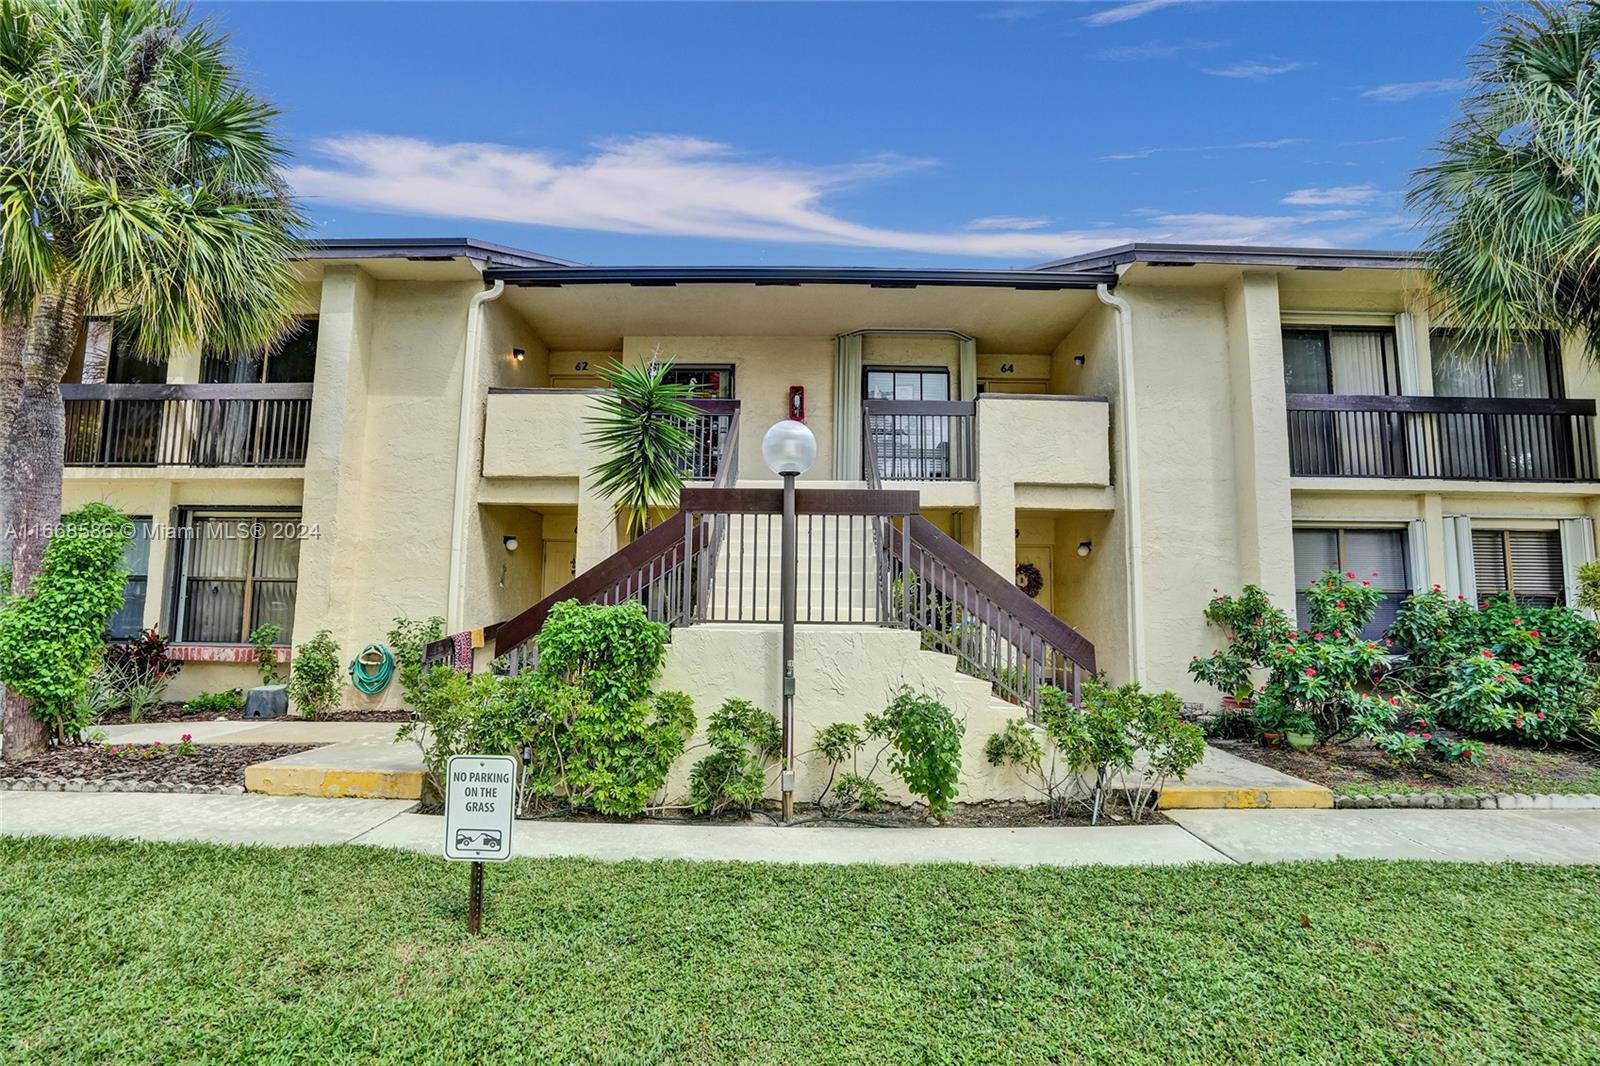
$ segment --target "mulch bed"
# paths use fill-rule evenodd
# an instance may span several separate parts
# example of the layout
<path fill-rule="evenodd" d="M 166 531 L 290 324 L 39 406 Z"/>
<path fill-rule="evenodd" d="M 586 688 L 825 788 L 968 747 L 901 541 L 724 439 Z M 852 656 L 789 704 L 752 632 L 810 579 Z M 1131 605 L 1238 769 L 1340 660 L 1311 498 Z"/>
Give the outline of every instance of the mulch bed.
<path fill-rule="evenodd" d="M 193 754 L 181 755 L 169 748 L 164 754 L 146 755 L 155 745 L 114 745 L 84 744 L 56 747 L 22 762 L 0 762 L 0 779 L 66 779 L 134 781 L 157 781 L 194 785 L 243 785 L 245 766 L 308 750 L 317 745 L 219 745 L 197 746 Z M 133 752 L 119 757 L 109 754 L 111 747 Z"/>
<path fill-rule="evenodd" d="M 1209 743 L 1230 753 L 1335 790 L 1353 793 L 1424 791 L 1494 793 L 1583 793 L 1600 791 L 1600 753 L 1576 747 L 1520 748 L 1485 742 L 1483 765 L 1448 763 L 1422 755 L 1416 762 L 1397 764 L 1369 744 L 1359 740 L 1300 753 L 1288 748 L 1266 747 L 1254 742 L 1213 740 Z"/>
<path fill-rule="evenodd" d="M 1091 825 L 1088 815 L 1075 813 L 1052 817 L 1044 805 L 1022 802 L 955 804 L 949 816 L 937 825 L 948 827 L 981 828 L 1080 827 Z M 588 812 L 548 812 L 517 816 L 521 820 L 542 820 L 583 823 L 624 824 L 635 822 L 704 826 L 750 825 L 763 826 L 780 824 L 780 810 L 776 804 L 768 804 L 748 814 L 737 812 L 703 818 L 676 811 L 647 815 L 634 819 L 604 816 Z M 855 812 L 822 817 L 807 805 L 798 805 L 794 825 L 806 828 L 928 828 L 930 824 L 925 809 L 894 807 L 875 812 Z M 1103 813 L 1099 825 L 1132 825 L 1122 810 Z M 1147 813 L 1141 825 L 1171 824 L 1158 810 Z M 443 804 L 423 804 L 415 813 L 443 815 Z"/>
<path fill-rule="evenodd" d="M 187 713 L 182 703 L 173 702 L 141 715 L 135 723 L 130 723 L 126 711 L 104 714 L 97 719 L 96 725 L 116 725 L 206 721 L 244 721 L 243 711 Z M 363 708 L 332 711 L 317 717 L 317 721 L 371 722 L 404 722 L 410 720 L 410 714 L 403 709 L 389 708 L 380 709 Z"/>

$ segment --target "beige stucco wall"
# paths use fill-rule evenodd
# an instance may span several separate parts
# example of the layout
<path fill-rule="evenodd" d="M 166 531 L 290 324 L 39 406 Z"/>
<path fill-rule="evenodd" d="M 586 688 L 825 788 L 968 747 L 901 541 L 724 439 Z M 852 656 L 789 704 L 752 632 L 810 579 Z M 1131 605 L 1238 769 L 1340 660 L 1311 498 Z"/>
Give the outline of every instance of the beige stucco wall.
<path fill-rule="evenodd" d="M 953 658 L 920 650 L 916 633 L 865 626 L 800 626 L 796 628 L 796 703 L 797 801 L 812 802 L 826 778 L 826 764 L 811 751 L 817 730 L 837 721 L 861 724 L 867 714 L 881 712 L 902 684 L 930 693 L 946 704 L 965 725 L 958 802 L 1027 798 L 1027 791 L 1011 770 L 991 768 L 982 752 L 988 738 L 1021 710 L 992 696 L 989 684 L 956 672 Z M 698 727 L 690 747 L 698 747 L 675 765 L 666 790 L 668 802 L 684 803 L 692 763 L 705 754 L 705 724 L 715 709 L 727 698 L 746 698 L 776 716 L 781 714 L 781 633 L 778 627 L 710 624 L 675 630 L 657 690 L 686 692 L 693 698 Z M 897 803 L 911 798 L 884 765 L 875 776 Z M 881 744 L 866 748 L 867 766 Z M 775 771 L 769 797 L 778 797 Z"/>

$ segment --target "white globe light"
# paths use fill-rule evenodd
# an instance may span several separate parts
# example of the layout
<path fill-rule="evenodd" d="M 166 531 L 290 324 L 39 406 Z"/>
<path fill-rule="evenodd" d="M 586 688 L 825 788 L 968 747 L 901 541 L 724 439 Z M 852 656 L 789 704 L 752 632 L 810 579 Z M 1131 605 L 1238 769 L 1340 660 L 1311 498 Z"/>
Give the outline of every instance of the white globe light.
<path fill-rule="evenodd" d="M 773 472 L 782 475 L 805 473 L 815 461 L 817 452 L 816 440 L 811 430 L 804 423 L 793 420 L 784 420 L 774 424 L 765 434 L 762 444 L 763 460 Z"/>

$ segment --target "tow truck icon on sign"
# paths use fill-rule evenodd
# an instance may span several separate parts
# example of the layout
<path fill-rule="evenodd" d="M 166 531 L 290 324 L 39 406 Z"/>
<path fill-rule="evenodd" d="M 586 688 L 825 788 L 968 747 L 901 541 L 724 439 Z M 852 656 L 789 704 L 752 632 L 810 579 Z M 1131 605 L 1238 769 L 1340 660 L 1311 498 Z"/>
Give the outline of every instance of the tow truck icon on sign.
<path fill-rule="evenodd" d="M 502 845 L 502 836 L 500 830 L 480 830 L 462 829 L 455 832 L 455 849 L 459 851 L 490 853 L 498 852 Z"/>

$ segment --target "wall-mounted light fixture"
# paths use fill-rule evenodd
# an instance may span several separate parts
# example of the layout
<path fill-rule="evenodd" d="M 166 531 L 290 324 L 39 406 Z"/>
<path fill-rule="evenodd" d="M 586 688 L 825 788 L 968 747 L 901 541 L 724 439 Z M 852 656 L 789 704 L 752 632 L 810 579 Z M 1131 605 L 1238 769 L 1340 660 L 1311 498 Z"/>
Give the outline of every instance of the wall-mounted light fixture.
<path fill-rule="evenodd" d="M 517 551 L 519 546 L 519 542 L 517 537 L 513 535 L 507 535 L 502 538 L 502 542 L 505 549 L 508 553 L 513 553 Z M 1084 553 L 1080 549 L 1080 554 Z"/>
<path fill-rule="evenodd" d="M 1091 553 L 1093 546 L 1092 541 L 1088 540 L 1080 541 L 1076 550 L 1077 555 L 1081 557 L 1086 557 Z"/>
<path fill-rule="evenodd" d="M 524 349 L 520 348 L 512 348 L 512 356 L 515 361 L 520 363 L 525 360 L 526 353 Z"/>
<path fill-rule="evenodd" d="M 1078 366 L 1084 366 L 1086 362 L 1086 355 L 1081 353 L 1073 356 L 1073 363 Z"/>

